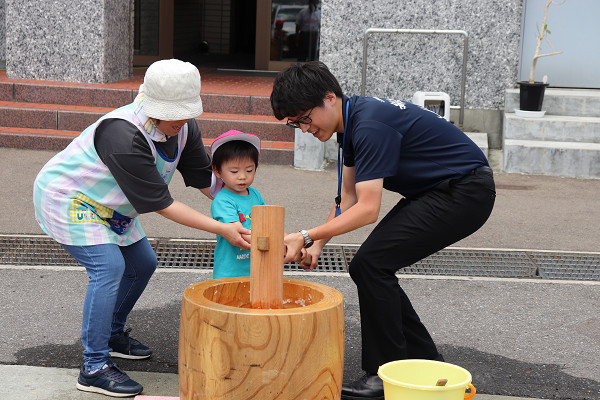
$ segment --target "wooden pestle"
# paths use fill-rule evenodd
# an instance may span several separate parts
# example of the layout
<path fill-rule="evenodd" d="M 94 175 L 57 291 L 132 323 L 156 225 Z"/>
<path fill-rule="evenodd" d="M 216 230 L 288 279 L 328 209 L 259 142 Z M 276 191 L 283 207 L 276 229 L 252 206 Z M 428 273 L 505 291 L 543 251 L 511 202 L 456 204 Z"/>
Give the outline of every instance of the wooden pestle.
<path fill-rule="evenodd" d="M 283 302 L 283 262 L 285 251 L 283 240 L 284 230 L 284 219 L 285 209 L 281 206 L 266 205 L 262 206 L 253 206 L 251 210 L 251 249 L 250 298 L 251 308 L 268 309 L 281 309 Z"/>

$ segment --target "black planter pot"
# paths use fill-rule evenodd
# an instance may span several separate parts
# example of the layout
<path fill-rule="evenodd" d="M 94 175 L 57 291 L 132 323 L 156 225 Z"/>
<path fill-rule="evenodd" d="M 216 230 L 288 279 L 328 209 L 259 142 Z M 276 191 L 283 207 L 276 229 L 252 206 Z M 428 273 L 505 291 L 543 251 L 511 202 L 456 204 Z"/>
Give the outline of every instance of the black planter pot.
<path fill-rule="evenodd" d="M 548 83 L 536 82 L 531 83 L 526 81 L 517 82 L 520 86 L 520 110 L 529 111 L 541 111 L 544 97 L 545 89 L 548 85 Z"/>

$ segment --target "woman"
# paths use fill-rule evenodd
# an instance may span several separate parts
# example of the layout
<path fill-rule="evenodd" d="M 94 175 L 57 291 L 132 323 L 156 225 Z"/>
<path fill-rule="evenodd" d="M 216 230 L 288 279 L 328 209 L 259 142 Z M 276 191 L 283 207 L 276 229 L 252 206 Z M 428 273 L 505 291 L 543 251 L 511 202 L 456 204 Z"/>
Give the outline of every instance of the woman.
<path fill-rule="evenodd" d="M 180 224 L 220 235 L 236 246 L 249 249 L 250 245 L 241 236 L 250 232 L 238 225 L 220 223 L 173 199 L 167 188 L 176 168 L 180 171 L 187 186 L 198 187 L 208 198 L 211 181 L 211 161 L 204 148 L 200 131 L 194 118 L 202 113 L 200 94 L 200 73 L 192 64 L 173 59 L 155 62 L 148 69 L 138 94 L 133 103 L 108 113 L 86 129 L 66 148 L 50 160 L 39 173 L 34 184 L 35 217 L 42 229 L 58 242 L 86 268 L 89 280 L 83 311 L 82 336 L 84 362 L 77 383 L 77 389 L 119 397 L 141 393 L 142 385 L 130 379 L 109 357 L 136 359 L 148 358 L 152 353 L 151 349 L 129 336 L 130 329 L 124 330 L 127 317 L 146 286 L 157 265 L 157 259 L 137 219 L 138 214 L 155 212 Z"/>

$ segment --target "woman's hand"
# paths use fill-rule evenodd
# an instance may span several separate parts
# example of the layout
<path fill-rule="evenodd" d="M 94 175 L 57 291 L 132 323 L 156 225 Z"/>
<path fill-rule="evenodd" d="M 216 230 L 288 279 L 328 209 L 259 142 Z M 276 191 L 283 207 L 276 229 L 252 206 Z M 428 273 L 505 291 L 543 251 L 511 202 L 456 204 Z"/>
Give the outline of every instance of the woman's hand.
<path fill-rule="evenodd" d="M 242 235 L 250 235 L 251 231 L 243 227 L 240 222 L 228 223 L 223 223 L 215 220 L 176 200 L 174 200 L 172 204 L 163 210 L 155 211 L 159 214 L 177 223 L 194 228 L 217 234 L 223 237 L 231 244 L 245 250 L 249 250 L 251 246 L 249 241 L 245 240 Z"/>
<path fill-rule="evenodd" d="M 240 222 L 234 222 L 232 223 L 223 223 L 222 232 L 218 233 L 224 238 L 232 245 L 240 248 L 246 250 L 250 250 L 251 246 L 250 239 L 251 230 L 244 228 Z"/>

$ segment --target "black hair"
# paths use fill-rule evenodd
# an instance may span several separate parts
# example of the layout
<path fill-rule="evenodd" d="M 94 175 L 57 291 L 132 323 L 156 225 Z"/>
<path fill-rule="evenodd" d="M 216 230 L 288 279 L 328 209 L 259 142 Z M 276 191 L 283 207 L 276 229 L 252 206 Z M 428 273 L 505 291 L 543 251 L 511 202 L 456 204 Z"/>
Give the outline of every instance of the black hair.
<path fill-rule="evenodd" d="M 324 104 L 324 99 L 327 93 L 332 92 L 340 98 L 344 95 L 338 81 L 323 62 L 317 61 L 294 64 L 278 73 L 274 82 L 273 88 L 270 99 L 273 112 L 275 117 L 280 120 L 286 117 L 295 116 L 302 114 L 313 108 Z"/>
<path fill-rule="evenodd" d="M 220 172 L 223 164 L 224 163 L 230 160 L 251 158 L 256 166 L 258 166 L 259 150 L 252 144 L 243 140 L 233 140 L 223 144 L 216 149 L 213 155 L 212 162 L 213 168 Z"/>

